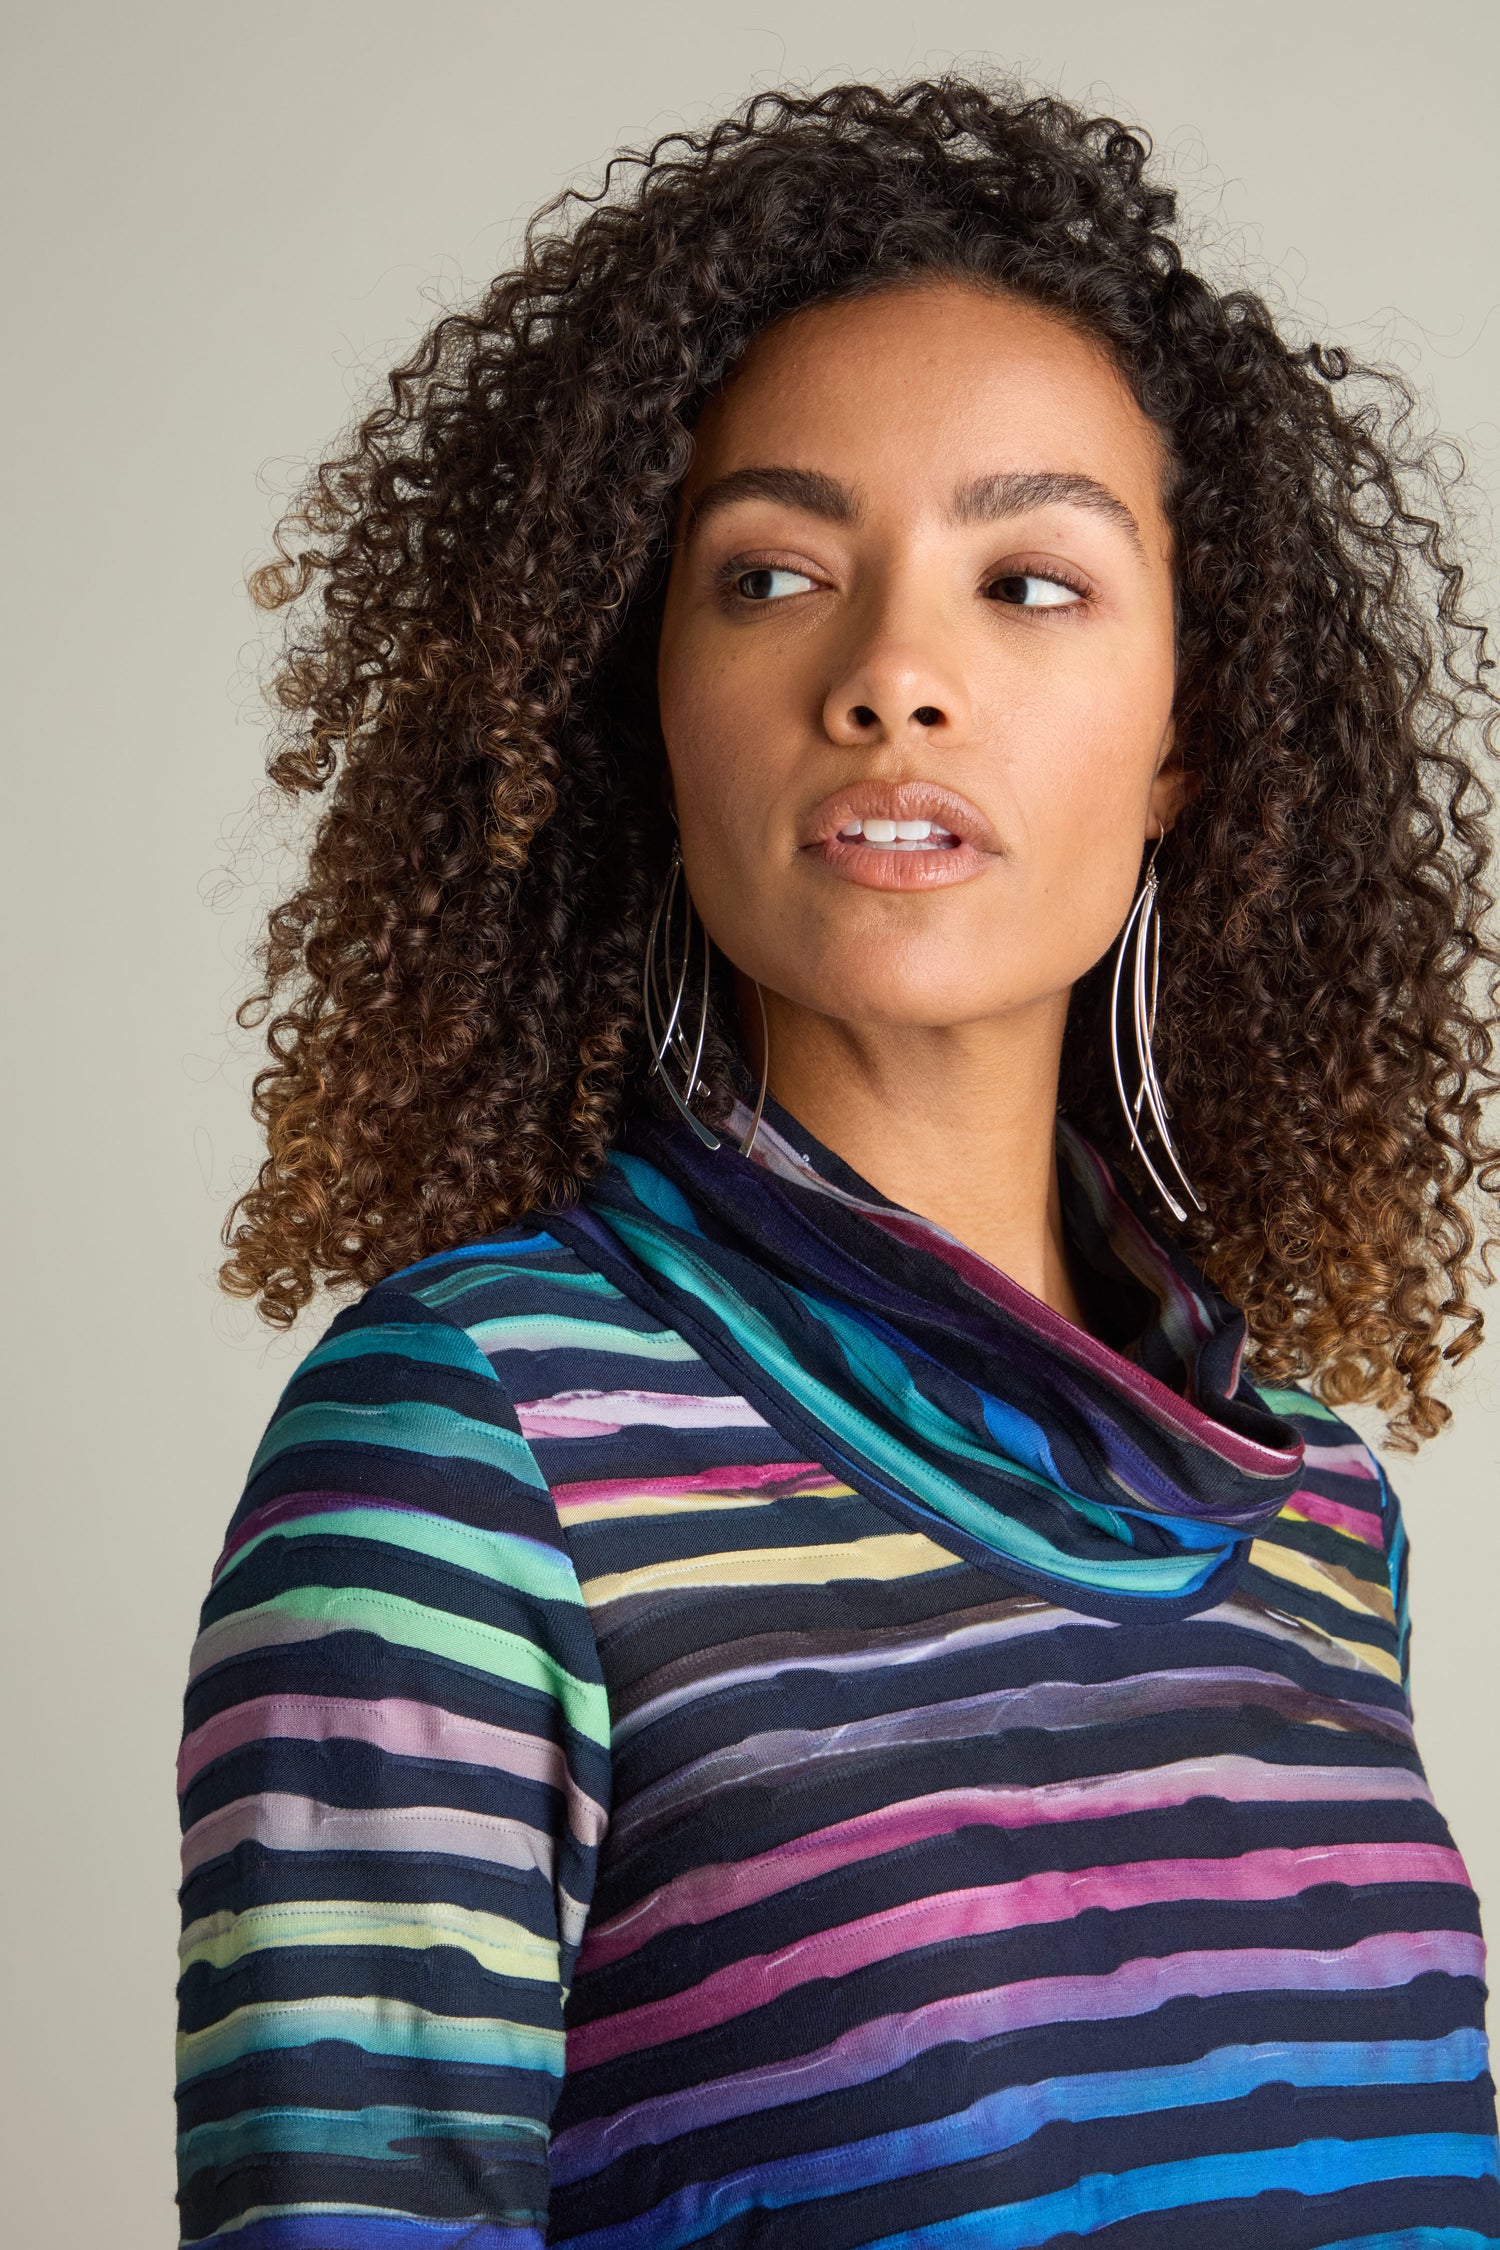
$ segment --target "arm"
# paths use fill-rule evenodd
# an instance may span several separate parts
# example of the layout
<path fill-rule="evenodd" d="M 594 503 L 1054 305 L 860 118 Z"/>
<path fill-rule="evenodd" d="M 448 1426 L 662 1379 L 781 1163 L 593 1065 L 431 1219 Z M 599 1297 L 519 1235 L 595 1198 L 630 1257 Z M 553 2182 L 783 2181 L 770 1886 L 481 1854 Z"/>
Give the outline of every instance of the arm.
<path fill-rule="evenodd" d="M 1410 1647 L 1411 1625 L 1409 1606 L 1409 1546 L 1399 1499 L 1372 1451 L 1371 1457 L 1380 1479 L 1382 1500 L 1381 1517 L 1384 1550 L 1393 1608 L 1393 1618 L 1402 1686 L 1410 1704 Z"/>
<path fill-rule="evenodd" d="M 192 1661 L 181 1762 L 184 1875 L 179 2084 L 181 2237 L 259 2250 L 529 2250 L 545 2239 L 548 2125 L 563 2070 L 562 2007 L 589 1900 L 608 1787 L 608 1713 L 592 1634 L 546 1487 L 490 1363 L 462 1330 L 389 1285 L 342 1314 L 287 1387 L 255 1459 L 206 1603 Z"/>

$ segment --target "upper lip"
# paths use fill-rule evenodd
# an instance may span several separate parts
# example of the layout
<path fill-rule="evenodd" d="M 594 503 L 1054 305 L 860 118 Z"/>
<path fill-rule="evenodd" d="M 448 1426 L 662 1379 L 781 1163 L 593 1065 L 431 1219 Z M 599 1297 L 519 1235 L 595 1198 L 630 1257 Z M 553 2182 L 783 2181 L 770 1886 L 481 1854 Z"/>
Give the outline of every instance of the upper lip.
<path fill-rule="evenodd" d="M 807 847 L 833 840 L 852 820 L 872 817 L 899 820 L 929 820 L 953 832 L 961 842 L 991 853 L 999 853 L 1002 847 L 993 825 L 972 801 L 948 787 L 917 778 L 891 782 L 871 780 L 856 782 L 825 797 L 805 819 L 800 840 Z"/>

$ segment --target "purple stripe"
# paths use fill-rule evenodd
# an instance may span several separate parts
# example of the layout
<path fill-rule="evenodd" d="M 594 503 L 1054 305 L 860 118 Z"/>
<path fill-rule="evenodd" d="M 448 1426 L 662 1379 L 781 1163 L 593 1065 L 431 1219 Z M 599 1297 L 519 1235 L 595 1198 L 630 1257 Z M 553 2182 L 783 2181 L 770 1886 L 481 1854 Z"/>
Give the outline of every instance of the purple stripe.
<path fill-rule="evenodd" d="M 588 2176 L 632 2147 L 663 2144 L 677 2136 L 786 2104 L 816 2099 L 876 2079 L 947 2043 L 976 2043 L 1018 2031 L 1144 2015 L 1182 1997 L 1214 2000 L 1238 1992 L 1366 1992 L 1402 1986 L 1427 1973 L 1482 1980 L 1485 1962 L 1483 1938 L 1465 1931 L 1397 1932 L 1373 1935 L 1337 1952 L 1249 1948 L 1193 1952 L 1134 1960 L 1105 1975 L 1039 1978 L 937 2001 L 908 2014 L 890 2014 L 859 2026 L 820 2050 L 645 2101 L 559 2133 L 550 2150 L 552 2177 L 560 2183 Z M 576 2032 L 568 2038 L 568 2067 L 573 2069 Z"/>

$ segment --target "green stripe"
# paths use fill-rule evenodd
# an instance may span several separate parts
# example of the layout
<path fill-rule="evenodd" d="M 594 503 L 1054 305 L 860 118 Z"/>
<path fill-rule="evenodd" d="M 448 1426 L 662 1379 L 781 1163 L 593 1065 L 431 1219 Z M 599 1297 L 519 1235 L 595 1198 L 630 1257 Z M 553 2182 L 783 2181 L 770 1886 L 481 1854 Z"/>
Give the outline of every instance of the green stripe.
<path fill-rule="evenodd" d="M 487 1530 L 412 1511 L 370 1505 L 329 1510 L 268 1527 L 238 1550 L 215 1583 L 219 1587 L 264 1543 L 331 1536 L 374 1542 L 456 1567 L 539 1598 L 583 1606 L 576 1575 L 568 1557 L 542 1543 L 517 1534 Z"/>
<path fill-rule="evenodd" d="M 369 2053 L 501 2068 L 537 2070 L 562 2079 L 565 2041 L 561 2027 L 554 2031 L 488 2017 L 460 2018 L 440 2016 L 384 1995 L 364 1997 L 330 1996 L 299 2002 L 255 2003 L 234 2011 L 216 2024 L 178 2037 L 182 2082 L 257 2052 L 305 2047 L 323 2039 L 351 2043 Z"/>
<path fill-rule="evenodd" d="M 246 1481 L 251 1481 L 281 1454 L 299 1447 L 326 1444 L 366 1445 L 442 1459 L 468 1459 L 499 1470 L 516 1481 L 543 1492 L 548 1488 L 522 1435 L 469 1417 L 453 1409 L 413 1400 L 369 1406 L 317 1401 L 290 1409 L 271 1424 L 253 1460 Z"/>
<path fill-rule="evenodd" d="M 535 1643 L 504 1628 L 434 1610 L 400 1596 L 358 1587 L 313 1585 L 288 1590 L 269 1601 L 231 1613 L 200 1633 L 194 1662 L 201 1654 L 211 1661 L 215 1635 L 228 1640 L 258 1619 L 281 1617 L 331 1630 L 365 1631 L 391 1643 L 476 1669 L 547 1695 L 558 1702 L 570 1727 L 591 1741 L 606 1746 L 610 1738 L 608 1699 L 603 1683 L 580 1680 Z"/>
<path fill-rule="evenodd" d="M 1293 1417 L 1304 1417 L 1338 1423 L 1340 1418 L 1322 1403 L 1300 1388 L 1292 1387 L 1268 1387 L 1256 1383 L 1256 1389 L 1260 1398 L 1273 1413 Z"/>

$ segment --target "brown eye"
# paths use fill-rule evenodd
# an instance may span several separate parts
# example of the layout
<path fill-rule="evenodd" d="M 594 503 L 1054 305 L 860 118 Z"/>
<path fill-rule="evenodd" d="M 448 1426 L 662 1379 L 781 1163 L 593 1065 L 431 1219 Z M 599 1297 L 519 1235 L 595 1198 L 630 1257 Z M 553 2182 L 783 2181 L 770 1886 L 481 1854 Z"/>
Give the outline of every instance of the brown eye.
<path fill-rule="evenodd" d="M 733 582 L 736 590 L 745 600 L 759 603 L 772 602 L 811 588 L 812 582 L 804 573 L 770 566 L 761 566 L 737 574 Z"/>
<path fill-rule="evenodd" d="M 990 582 L 986 590 L 988 597 L 1011 606 L 1030 608 L 1042 608 L 1076 606 L 1083 598 L 1076 588 L 1062 581 L 1033 573 L 1007 573 Z"/>

